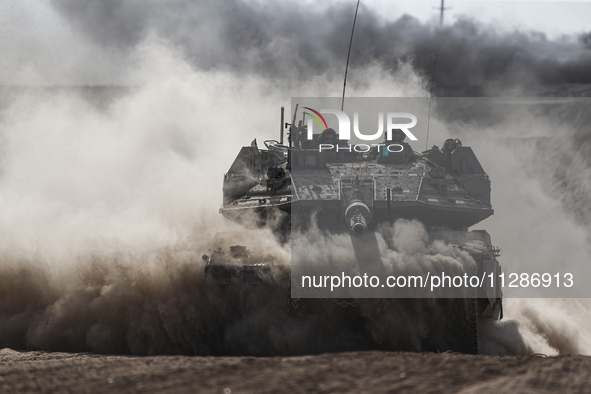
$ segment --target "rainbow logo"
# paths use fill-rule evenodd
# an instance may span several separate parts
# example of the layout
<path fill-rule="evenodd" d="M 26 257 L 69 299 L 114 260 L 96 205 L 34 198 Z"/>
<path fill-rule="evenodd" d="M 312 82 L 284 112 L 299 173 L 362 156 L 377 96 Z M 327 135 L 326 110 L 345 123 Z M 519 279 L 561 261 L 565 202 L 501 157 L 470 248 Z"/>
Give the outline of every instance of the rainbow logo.
<path fill-rule="evenodd" d="M 328 129 L 327 123 L 326 122 L 323 116 L 317 111 L 313 109 L 308 107 L 303 107 L 306 109 L 312 112 L 317 115 L 321 119 L 324 124 L 324 129 L 318 118 L 312 114 L 307 112 L 304 112 L 304 114 L 308 115 L 315 120 L 319 125 L 321 130 L 325 130 Z"/>

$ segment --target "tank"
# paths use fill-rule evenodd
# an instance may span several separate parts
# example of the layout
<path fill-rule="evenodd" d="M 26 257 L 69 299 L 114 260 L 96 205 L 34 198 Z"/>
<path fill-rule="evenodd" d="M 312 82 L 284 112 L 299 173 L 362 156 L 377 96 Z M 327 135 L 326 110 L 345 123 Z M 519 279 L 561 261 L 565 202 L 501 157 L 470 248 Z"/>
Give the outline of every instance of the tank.
<path fill-rule="evenodd" d="M 284 123 L 282 107 L 280 140 L 264 140 L 264 148 L 258 146 L 256 140 L 242 148 L 223 179 L 223 201 L 220 212 L 223 216 L 248 228 L 253 226 L 270 226 L 281 242 L 289 242 L 291 231 L 305 231 L 312 221 L 306 213 L 314 212 L 317 226 L 323 231 L 349 234 L 354 244 L 357 238 L 375 242 L 374 234 L 385 223 L 394 223 L 397 219 L 417 220 L 424 224 L 431 240 L 440 240 L 468 252 L 476 264 L 476 274 L 500 273 L 501 268 L 497 259 L 501 250 L 493 246 L 489 234 L 483 230 L 468 230 L 472 226 L 493 215 L 490 180 L 472 149 L 457 139 L 448 139 L 442 145 L 423 152 L 414 152 L 401 133 L 393 131 L 391 140 L 385 140 L 383 145 L 356 152 L 347 141 L 339 141 L 333 129 L 327 129 L 307 140 L 307 127 L 302 120 L 296 123 L 295 113 L 291 124 Z M 473 290 L 467 297 L 438 300 L 447 318 L 444 345 L 423 346 L 419 349 L 478 353 L 478 322 L 483 319 L 498 320 L 502 318 L 502 295 L 497 282 Z M 215 247 L 211 254 L 205 256 L 207 279 L 226 286 L 238 282 L 259 285 L 264 284 L 272 264 L 268 257 L 248 245 L 248 238 L 234 233 L 221 233 L 216 235 Z M 292 308 L 303 302 L 331 302 L 350 308 L 353 315 L 360 302 L 354 299 L 299 300 L 294 290 L 289 288 L 289 267 L 280 275 L 285 281 L 287 303 Z M 289 125 L 288 143 L 283 142 L 283 129 Z M 417 309 L 416 302 L 403 299 L 389 301 L 411 304 Z"/>

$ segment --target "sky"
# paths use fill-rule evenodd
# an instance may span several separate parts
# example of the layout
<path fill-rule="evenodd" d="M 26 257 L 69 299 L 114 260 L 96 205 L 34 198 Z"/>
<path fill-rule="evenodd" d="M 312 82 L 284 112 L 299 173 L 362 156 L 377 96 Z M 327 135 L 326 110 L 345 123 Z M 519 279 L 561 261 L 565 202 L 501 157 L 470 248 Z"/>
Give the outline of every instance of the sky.
<path fill-rule="evenodd" d="M 507 0 L 503 1 L 489 0 L 445 0 L 444 23 L 449 24 L 461 18 L 472 18 L 505 30 L 512 30 L 516 29 L 541 31 L 553 38 L 565 34 L 576 34 L 590 31 L 589 21 L 591 17 L 591 1 L 585 0 L 564 1 L 560 0 Z M 402 14 L 408 14 L 424 22 L 439 22 L 439 8 L 441 4 L 440 0 L 365 0 L 360 3 L 376 10 L 386 20 L 398 19 Z M 335 0 L 323 2 L 324 4 L 333 3 L 355 4 L 355 0 Z M 303 0 L 314 8 L 316 3 L 311 0 Z"/>

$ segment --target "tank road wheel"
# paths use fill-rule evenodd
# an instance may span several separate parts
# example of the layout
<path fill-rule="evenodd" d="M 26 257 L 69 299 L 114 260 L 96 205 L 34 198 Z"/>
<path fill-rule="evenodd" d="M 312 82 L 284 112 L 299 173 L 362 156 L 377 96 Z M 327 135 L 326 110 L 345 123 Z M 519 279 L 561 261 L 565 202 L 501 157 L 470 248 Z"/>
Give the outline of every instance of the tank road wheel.
<path fill-rule="evenodd" d="M 466 354 L 478 354 L 478 303 L 476 298 L 469 298 L 467 299 L 460 298 L 452 300 L 452 313 L 450 317 L 451 321 L 450 327 L 451 331 L 449 346 L 450 350 Z"/>

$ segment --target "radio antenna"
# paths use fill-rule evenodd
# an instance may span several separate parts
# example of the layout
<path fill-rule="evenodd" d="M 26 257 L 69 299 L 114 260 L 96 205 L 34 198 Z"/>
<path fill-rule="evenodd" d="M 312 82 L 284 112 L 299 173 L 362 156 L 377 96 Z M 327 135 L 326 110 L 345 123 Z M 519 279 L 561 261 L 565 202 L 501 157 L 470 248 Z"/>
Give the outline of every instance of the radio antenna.
<path fill-rule="evenodd" d="M 431 106 L 433 91 L 434 81 L 435 75 L 438 56 L 436 52 L 435 57 L 434 67 L 433 71 L 431 83 L 429 100 L 428 119 L 427 130 L 426 143 L 425 150 L 429 149 L 428 148 L 428 140 L 430 125 L 430 120 Z"/>
<path fill-rule="evenodd" d="M 349 62 L 354 32 L 358 10 L 360 2 L 360 0 L 358 0 L 357 4 L 353 23 L 352 30 L 349 47 L 344 78 L 343 94 L 342 99 L 341 111 L 343 111 L 344 106 L 344 102 L 346 85 L 346 81 Z"/>

